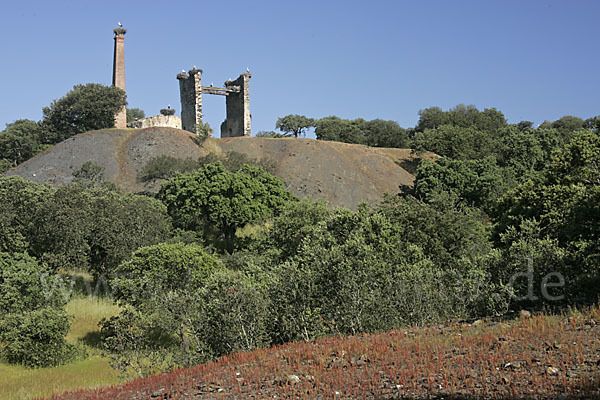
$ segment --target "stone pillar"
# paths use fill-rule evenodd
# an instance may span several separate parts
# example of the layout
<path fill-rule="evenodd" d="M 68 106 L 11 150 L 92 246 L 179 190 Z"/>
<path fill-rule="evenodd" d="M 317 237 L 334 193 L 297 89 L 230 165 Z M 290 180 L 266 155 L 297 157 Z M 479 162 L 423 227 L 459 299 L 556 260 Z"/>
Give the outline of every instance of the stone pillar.
<path fill-rule="evenodd" d="M 114 47 L 113 70 L 113 74 L 112 85 L 126 91 L 125 80 L 125 71 L 124 48 L 124 36 L 127 30 L 121 26 L 114 29 Z M 124 106 L 115 116 L 115 128 L 126 128 L 126 107 Z"/>
<path fill-rule="evenodd" d="M 202 70 L 195 67 L 189 71 L 189 75 L 184 71 L 177 75 L 180 87 L 181 113 L 182 129 L 195 133 L 197 133 L 197 126 L 202 123 L 202 91 L 201 84 Z"/>
<path fill-rule="evenodd" d="M 225 81 L 225 88 L 239 88 L 239 91 L 235 91 L 229 92 L 226 98 L 226 119 L 221 126 L 221 138 L 228 137 L 251 136 L 251 117 L 249 101 L 249 79 L 253 76 L 249 73 L 243 73 L 234 81 Z"/>

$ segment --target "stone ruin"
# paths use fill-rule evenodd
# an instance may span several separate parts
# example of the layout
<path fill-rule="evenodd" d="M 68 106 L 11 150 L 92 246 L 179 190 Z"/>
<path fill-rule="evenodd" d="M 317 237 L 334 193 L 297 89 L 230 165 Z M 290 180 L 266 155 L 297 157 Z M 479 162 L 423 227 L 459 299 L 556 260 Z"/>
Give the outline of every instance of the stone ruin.
<path fill-rule="evenodd" d="M 201 86 L 202 70 L 195 67 L 187 73 L 184 70 L 176 76 L 179 81 L 181 104 L 181 118 L 171 114 L 153 116 L 132 122 L 128 125 L 134 128 L 157 127 L 172 127 L 198 133 L 198 129 L 202 124 L 202 94 L 221 95 L 226 97 L 226 119 L 221 125 L 221 137 L 251 136 L 251 117 L 249 105 L 249 81 L 252 76 L 248 71 L 240 75 L 236 80 L 227 80 L 223 88 L 210 86 Z M 119 22 L 119 26 L 113 30 L 114 36 L 113 78 L 112 85 L 125 90 L 124 37 L 126 30 Z M 126 110 L 125 105 L 117 114 L 115 118 L 115 128 L 127 128 L 126 117 Z"/>
<path fill-rule="evenodd" d="M 133 121 L 128 124 L 128 127 L 137 129 L 141 128 L 160 127 L 167 127 L 179 129 L 182 129 L 182 125 L 181 118 L 175 115 L 166 115 L 161 114 L 153 116 Z"/>
<path fill-rule="evenodd" d="M 221 138 L 231 137 L 251 136 L 251 116 L 249 104 L 249 81 L 252 76 L 248 71 L 242 74 L 235 80 L 228 80 L 224 83 L 224 87 L 202 86 L 201 80 L 203 71 L 195 67 L 186 74 L 185 69 L 177 75 L 180 87 L 182 129 L 196 133 L 198 126 L 202 124 L 202 94 L 221 95 L 226 97 L 226 119 L 221 125 Z"/>

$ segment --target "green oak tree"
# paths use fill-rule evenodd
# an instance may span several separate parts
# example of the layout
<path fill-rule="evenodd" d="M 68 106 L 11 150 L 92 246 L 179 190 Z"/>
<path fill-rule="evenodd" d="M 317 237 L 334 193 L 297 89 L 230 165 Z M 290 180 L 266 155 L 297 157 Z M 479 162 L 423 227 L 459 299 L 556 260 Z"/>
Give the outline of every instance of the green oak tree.
<path fill-rule="evenodd" d="M 203 233 L 206 239 L 222 245 L 229 253 L 233 252 L 236 230 L 250 223 L 259 223 L 279 213 L 286 203 L 294 198 L 285 188 L 282 180 L 267 173 L 263 168 L 245 165 L 237 172 L 227 171 L 221 163 L 212 163 L 190 172 L 178 175 L 163 185 L 156 197 L 164 202 L 176 227 Z"/>
<path fill-rule="evenodd" d="M 45 148 L 40 142 L 41 130 L 40 126 L 37 122 L 29 120 L 19 120 L 7 125 L 6 129 L 0 132 L 0 154 L 3 159 L 10 160 L 13 167 L 32 157 Z"/>
<path fill-rule="evenodd" d="M 55 144 L 79 133 L 99 129 L 114 128 L 114 116 L 126 105 L 126 96 L 123 90 L 114 86 L 109 87 L 93 83 L 82 85 L 77 85 L 63 97 L 54 101 L 48 106 L 43 108 L 43 118 L 41 124 L 43 130 L 42 142 L 48 144 Z"/>
<path fill-rule="evenodd" d="M 145 118 L 145 112 L 142 110 L 138 108 L 127 108 L 126 111 L 126 122 L 128 123 L 133 122 L 137 120 Z"/>
<path fill-rule="evenodd" d="M 277 119 L 275 128 L 281 131 L 286 133 L 290 133 L 297 137 L 302 134 L 305 134 L 307 130 L 315 124 L 315 120 L 302 115 L 288 115 Z"/>

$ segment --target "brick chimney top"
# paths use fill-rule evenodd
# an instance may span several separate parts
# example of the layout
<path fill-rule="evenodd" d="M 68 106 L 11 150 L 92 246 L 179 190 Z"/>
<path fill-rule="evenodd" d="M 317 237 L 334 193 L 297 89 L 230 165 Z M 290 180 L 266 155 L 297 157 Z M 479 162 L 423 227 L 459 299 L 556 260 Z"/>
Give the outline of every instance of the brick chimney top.
<path fill-rule="evenodd" d="M 126 34 L 127 30 L 121 26 L 118 27 L 113 29 L 115 36 L 120 36 Z"/>

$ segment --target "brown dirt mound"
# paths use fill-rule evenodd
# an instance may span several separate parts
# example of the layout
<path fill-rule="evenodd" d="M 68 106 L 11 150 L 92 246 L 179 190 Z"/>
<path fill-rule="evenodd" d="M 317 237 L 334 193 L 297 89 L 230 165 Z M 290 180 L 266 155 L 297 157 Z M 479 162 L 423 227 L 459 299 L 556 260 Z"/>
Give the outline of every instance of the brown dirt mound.
<path fill-rule="evenodd" d="M 327 200 L 330 205 L 354 208 L 362 201 L 377 202 L 381 200 L 384 192 L 397 193 L 400 185 L 412 186 L 414 168 L 421 158 L 413 156 L 408 149 L 384 149 L 342 143 L 290 138 L 280 139 L 247 137 L 220 139 L 208 139 L 201 147 L 193 141 L 193 135 L 188 132 L 171 128 L 147 128 L 143 129 L 114 129 L 94 131 L 77 135 L 56 145 L 13 169 L 6 172 L 5 176 L 17 175 L 36 182 L 58 185 L 72 182 L 72 174 L 88 161 L 104 167 L 105 178 L 114 182 L 125 192 L 156 191 L 158 186 L 137 182 L 136 177 L 147 162 L 154 157 L 163 155 L 196 159 L 209 153 L 224 154 L 230 151 L 238 152 L 257 159 L 266 158 L 275 161 L 275 173 L 284 180 L 288 189 L 298 196 Z M 427 154 L 424 158 L 433 159 L 435 155 Z"/>

